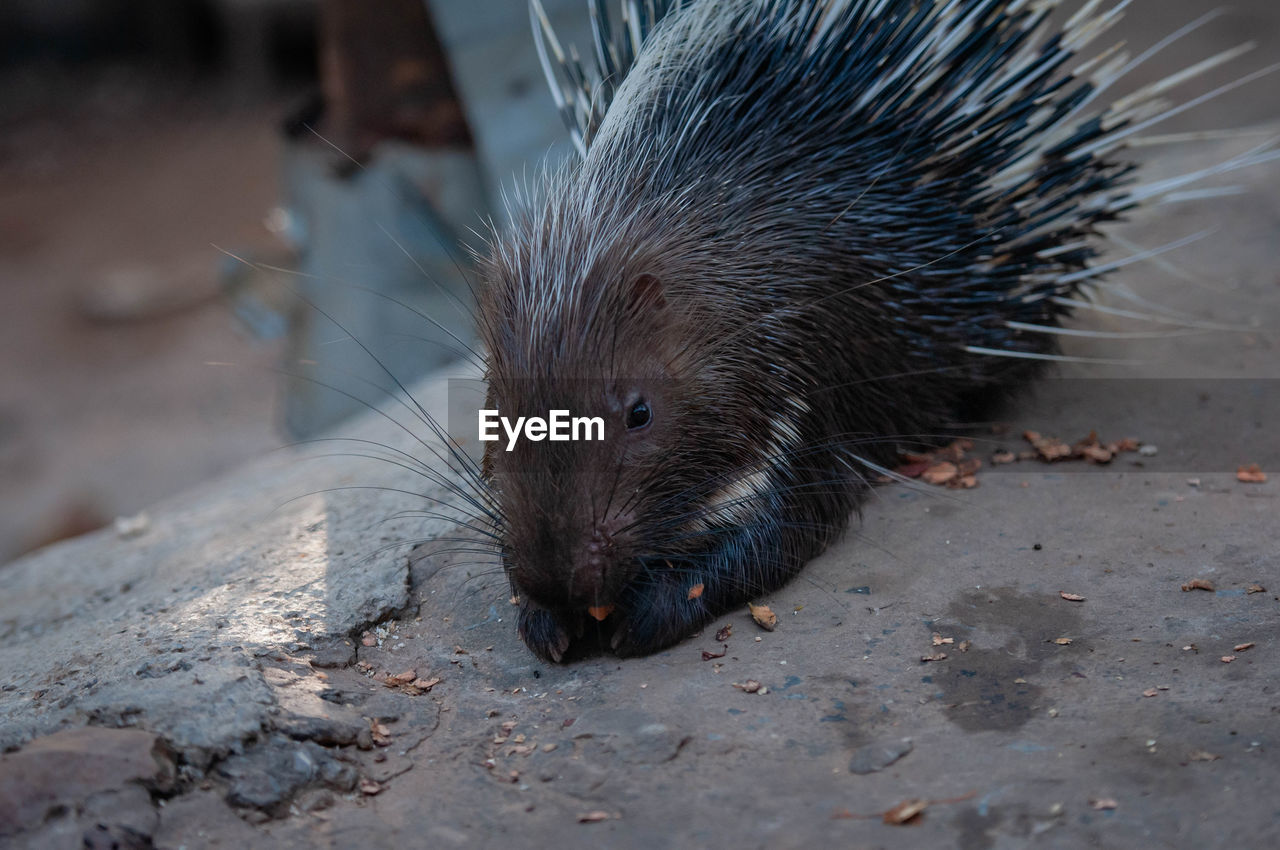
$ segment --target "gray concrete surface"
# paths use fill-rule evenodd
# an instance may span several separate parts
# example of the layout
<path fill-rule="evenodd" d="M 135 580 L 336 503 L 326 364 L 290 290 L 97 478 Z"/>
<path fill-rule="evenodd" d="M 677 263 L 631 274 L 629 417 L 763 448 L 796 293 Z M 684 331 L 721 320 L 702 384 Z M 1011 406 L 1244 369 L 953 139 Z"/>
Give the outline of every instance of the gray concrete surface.
<path fill-rule="evenodd" d="M 351 458 L 284 453 L 156 507 L 137 536 L 107 531 L 52 547 L 0 570 L 0 847 L 317 847 L 466 846 L 1019 847 L 1273 847 L 1280 835 L 1276 751 L 1280 726 L 1280 444 L 1273 432 L 1280 415 L 1280 281 L 1275 260 L 1280 221 L 1280 168 L 1248 173 L 1246 196 L 1156 209 L 1119 232 L 1132 244 L 1153 247 L 1214 225 L 1215 236 L 1114 277 L 1162 305 L 1236 329 L 1212 334 L 1076 346 L 1073 351 L 1143 359 L 1141 370 L 1065 370 L 1067 379 L 1044 381 L 1012 410 L 1007 436 L 977 430 L 979 453 L 1019 445 L 1023 427 L 1073 440 L 1096 428 L 1105 440 L 1129 436 L 1159 448 L 1154 456 L 1125 455 L 1108 467 L 1023 463 L 981 471 L 979 488 L 961 492 L 890 485 L 879 490 L 854 531 L 767 600 L 781 621 L 769 634 L 738 611 L 669 651 L 644 659 L 593 658 L 563 668 L 539 664 L 517 641 L 503 580 L 442 522 L 412 515 L 434 491 L 408 469 Z M 1219 161 L 1255 139 L 1147 151 L 1153 174 Z M 411 434 L 373 414 L 343 433 L 424 456 Z M 886 825 L 879 814 L 910 798 L 930 802 L 918 822 Z M 414 393 L 430 411 L 445 408 L 442 375 Z M 1234 469 L 1253 462 L 1272 474 L 1263 485 L 1237 482 Z M 312 453 L 369 453 L 369 444 L 314 446 Z M 1214 591 L 1180 589 L 1193 577 L 1213 582 Z M 387 413 L 412 427 L 403 406 Z"/>

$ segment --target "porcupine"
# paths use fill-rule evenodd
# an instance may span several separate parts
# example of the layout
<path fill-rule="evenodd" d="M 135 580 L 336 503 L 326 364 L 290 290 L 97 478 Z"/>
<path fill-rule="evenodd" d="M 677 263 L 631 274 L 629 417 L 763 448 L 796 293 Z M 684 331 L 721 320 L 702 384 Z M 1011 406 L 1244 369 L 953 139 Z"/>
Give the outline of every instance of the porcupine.
<path fill-rule="evenodd" d="M 534 654 L 555 662 L 583 635 L 603 640 L 619 655 L 653 652 L 686 637 L 719 613 L 782 585 L 841 533 L 876 475 L 892 465 L 898 437 L 934 434 L 995 391 L 1018 386 L 1056 356 L 1055 331 L 1108 264 L 1097 264 L 1099 228 L 1146 199 L 1204 175 L 1141 187 L 1133 165 L 1118 157 L 1126 139 L 1181 109 L 1154 102 L 1161 85 L 1107 106 L 1098 97 L 1138 62 L 1115 50 L 1072 68 L 1074 59 L 1118 18 L 1122 7 L 1093 0 L 1057 30 L 1049 22 L 1057 0 L 629 0 L 617 33 L 601 0 L 593 4 L 597 68 L 590 72 L 561 48 L 536 0 L 530 6 L 543 65 L 581 158 L 549 173 L 536 197 L 517 199 L 510 229 L 494 237 L 478 311 L 491 407 L 521 416 L 556 409 L 605 418 L 603 441 L 488 443 L 483 465 L 493 529 L 519 610 L 518 633 Z"/>

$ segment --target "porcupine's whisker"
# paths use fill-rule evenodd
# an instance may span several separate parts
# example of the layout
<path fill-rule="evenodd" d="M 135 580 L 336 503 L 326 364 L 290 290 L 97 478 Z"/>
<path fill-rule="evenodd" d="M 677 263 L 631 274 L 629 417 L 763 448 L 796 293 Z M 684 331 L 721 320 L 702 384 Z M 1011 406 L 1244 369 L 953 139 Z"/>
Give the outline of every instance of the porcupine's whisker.
<path fill-rule="evenodd" d="M 403 424 L 382 409 L 351 393 L 306 375 L 300 375 L 281 370 L 270 370 L 291 377 L 317 385 L 362 404 L 406 433 L 447 468 L 451 468 L 447 459 L 431 444 L 424 440 Z M 458 470 L 464 473 L 463 480 L 472 490 L 463 489 L 452 477 L 433 470 L 424 463 L 420 467 L 436 476 L 431 480 L 464 499 L 479 509 L 485 510 L 474 497 L 477 496 L 488 501 L 488 489 L 481 479 L 472 479 L 465 474 L 467 470 Z M 492 517 L 496 518 L 501 515 L 498 506 L 494 504 L 492 512 L 486 511 Z M 396 395 L 388 395 L 402 404 L 404 404 Z M 357 380 L 364 380 L 358 376 L 350 375 Z M 452 454 L 457 454 L 457 449 L 450 449 Z"/>
<path fill-rule="evenodd" d="M 390 295 L 372 288 L 350 282 L 333 276 L 316 274 L 260 262 L 250 262 L 246 260 L 252 268 L 286 274 L 295 277 L 329 283 L 336 283 L 353 290 L 363 292 L 382 299 L 398 306 L 425 320 L 446 334 L 460 346 L 461 350 L 453 348 L 442 342 L 434 341 L 438 345 L 456 354 L 460 359 L 468 361 L 470 365 L 483 369 L 484 363 L 482 355 L 446 326 L 437 320 L 414 307 Z M 293 294 L 298 295 L 297 291 L 290 289 Z"/>

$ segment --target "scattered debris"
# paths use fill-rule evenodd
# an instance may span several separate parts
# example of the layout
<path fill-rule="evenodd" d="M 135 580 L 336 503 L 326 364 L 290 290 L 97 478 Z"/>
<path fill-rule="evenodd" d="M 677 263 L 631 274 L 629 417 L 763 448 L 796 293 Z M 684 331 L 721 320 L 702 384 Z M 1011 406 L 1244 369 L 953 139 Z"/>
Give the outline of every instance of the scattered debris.
<path fill-rule="evenodd" d="M 1059 591 L 1059 595 L 1063 600 L 1074 602 L 1081 602 L 1086 601 L 1086 597 L 1081 596 L 1081 595 L 1064 591 Z"/>
<path fill-rule="evenodd" d="M 1088 803 L 1093 809 L 1101 811 L 1108 810 L 1115 810 L 1118 806 L 1118 802 L 1112 798 L 1091 798 Z"/>
<path fill-rule="evenodd" d="M 384 789 L 382 785 L 376 781 L 368 778 L 361 778 L 359 785 L 359 790 L 364 794 L 368 796 L 373 796 L 378 794 Z"/>
<path fill-rule="evenodd" d="M 611 604 L 605 606 L 592 606 L 587 608 L 588 614 L 598 621 L 604 621 L 614 608 Z"/>
<path fill-rule="evenodd" d="M 969 640 L 965 640 L 957 645 L 957 649 L 961 652 L 967 652 L 973 643 Z"/>
<path fill-rule="evenodd" d="M 596 810 L 584 813 L 578 815 L 576 820 L 580 823 L 596 823 L 616 818 L 617 816 L 608 812 Z"/>
<path fill-rule="evenodd" d="M 690 587 L 687 593 L 687 599 L 690 600 L 697 599 L 703 594 L 705 587 L 703 583 L 699 583 Z"/>
<path fill-rule="evenodd" d="M 1249 642 L 1241 643 L 1234 646 L 1233 651 L 1237 653 L 1243 652 L 1253 648 L 1256 646 L 1256 642 Z"/>
<path fill-rule="evenodd" d="M 925 663 L 944 660 L 949 656 L 944 652 L 938 651 L 928 655 L 921 656 L 921 662 Z"/>
<path fill-rule="evenodd" d="M 756 624 L 767 631 L 773 631 L 777 624 L 777 617 L 768 606 L 747 603 L 752 617 Z"/>
<path fill-rule="evenodd" d="M 732 686 L 746 693 L 754 693 L 767 694 L 769 689 L 756 680 L 749 679 L 742 683 L 732 683 Z"/>
<path fill-rule="evenodd" d="M 718 643 L 724 643 L 731 637 L 733 627 L 731 623 L 725 625 L 718 629 L 715 635 L 715 641 Z"/>
<path fill-rule="evenodd" d="M 1267 591 L 1262 585 L 1256 584 L 1250 584 L 1246 590 L 1246 595 L 1251 595 L 1257 593 L 1263 593 Z"/>
<path fill-rule="evenodd" d="M 1212 592 L 1216 590 L 1215 585 L 1210 581 L 1203 579 L 1195 578 L 1181 585 L 1182 592 L 1189 592 L 1193 590 L 1202 590 Z"/>
<path fill-rule="evenodd" d="M 1235 655 L 1225 655 L 1220 658 L 1222 663 L 1230 663 L 1237 659 Z"/>
<path fill-rule="evenodd" d="M 944 637 L 939 633 L 933 633 L 932 638 L 932 646 L 938 646 L 954 644 L 954 638 L 950 637 Z"/>
<path fill-rule="evenodd" d="M 1053 643 L 1057 645 L 1064 646 L 1070 645 L 1073 643 L 1073 639 L 1065 637 L 1060 637 L 1052 640 Z"/>
<path fill-rule="evenodd" d="M 1188 757 L 1189 761 L 1198 762 L 1208 762 L 1220 760 L 1222 756 L 1203 750 L 1192 750 Z"/>
<path fill-rule="evenodd" d="M 725 645 L 720 653 L 714 653 L 706 650 L 702 650 L 701 655 L 703 661 L 711 660 L 725 657 L 727 654 L 727 645 Z"/>
<path fill-rule="evenodd" d="M 1158 689 L 1153 687 L 1147 689 L 1142 692 L 1142 697 L 1153 697 L 1157 696 L 1159 692 Z"/>

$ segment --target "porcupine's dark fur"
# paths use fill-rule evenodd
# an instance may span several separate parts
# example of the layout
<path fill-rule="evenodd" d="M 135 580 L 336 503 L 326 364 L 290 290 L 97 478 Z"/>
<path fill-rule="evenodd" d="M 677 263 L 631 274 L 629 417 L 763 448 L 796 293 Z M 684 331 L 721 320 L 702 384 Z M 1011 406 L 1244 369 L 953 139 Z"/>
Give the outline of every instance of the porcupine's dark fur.
<path fill-rule="evenodd" d="M 874 469 L 892 462 L 895 437 L 936 434 L 976 393 L 1023 379 L 1055 351 L 1052 333 L 1090 272 L 1096 227 L 1132 206 L 1131 165 L 1113 157 L 1123 138 L 1152 119 L 1150 101 L 1105 108 L 1092 101 L 1127 60 L 1103 56 L 1092 81 L 1072 68 L 1073 57 L 1117 14 L 1094 3 L 1059 31 L 1047 30 L 1052 3 L 1011 0 L 697 0 L 691 3 L 632 2 L 622 37 L 613 37 L 602 2 L 596 2 L 598 76 L 583 71 L 544 28 L 538 37 L 555 91 L 583 158 L 548 176 L 539 200 L 522 203 L 510 231 L 494 240 L 480 312 L 492 406 L 512 415 L 542 415 L 555 407 L 607 419 L 604 442 L 489 444 L 486 460 L 505 565 L 520 603 L 519 634 L 539 657 L 560 661 L 571 641 L 597 628 L 620 655 L 653 651 L 681 639 L 724 610 L 783 584 L 844 528 Z M 546 22 L 534 0 L 535 29 Z"/>

